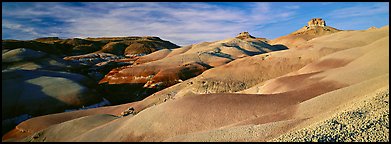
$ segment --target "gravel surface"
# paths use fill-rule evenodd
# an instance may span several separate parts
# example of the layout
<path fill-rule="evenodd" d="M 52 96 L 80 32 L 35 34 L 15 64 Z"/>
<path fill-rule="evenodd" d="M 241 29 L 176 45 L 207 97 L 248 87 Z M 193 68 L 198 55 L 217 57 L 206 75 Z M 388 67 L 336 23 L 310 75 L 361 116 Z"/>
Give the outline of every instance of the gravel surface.
<path fill-rule="evenodd" d="M 371 97 L 364 99 L 366 100 L 359 101 L 355 103 L 348 109 L 337 114 L 331 118 L 317 124 L 295 131 L 283 135 L 271 141 L 278 141 L 313 142 L 389 142 L 389 89 L 387 89 L 377 93 Z"/>

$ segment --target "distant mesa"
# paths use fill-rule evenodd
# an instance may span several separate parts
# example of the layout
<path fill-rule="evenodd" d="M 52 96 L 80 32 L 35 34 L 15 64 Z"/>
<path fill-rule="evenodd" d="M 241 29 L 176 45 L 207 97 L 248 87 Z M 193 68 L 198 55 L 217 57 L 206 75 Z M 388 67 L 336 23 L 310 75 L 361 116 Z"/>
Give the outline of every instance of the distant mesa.
<path fill-rule="evenodd" d="M 58 37 L 44 37 L 35 39 L 36 40 L 60 40 L 60 38 Z"/>
<path fill-rule="evenodd" d="M 150 36 L 145 36 L 141 37 L 137 36 L 131 36 L 127 37 L 108 37 L 88 38 L 84 39 L 78 38 L 61 39 L 58 37 L 47 37 L 39 38 L 32 40 L 2 40 L 2 48 L 5 49 L 27 48 L 52 54 L 63 55 L 69 56 L 80 55 L 91 53 L 109 53 L 117 55 L 128 55 L 132 56 L 145 55 L 161 49 L 172 49 L 179 48 L 179 46 L 175 44 L 168 41 L 163 40 L 158 37 Z"/>

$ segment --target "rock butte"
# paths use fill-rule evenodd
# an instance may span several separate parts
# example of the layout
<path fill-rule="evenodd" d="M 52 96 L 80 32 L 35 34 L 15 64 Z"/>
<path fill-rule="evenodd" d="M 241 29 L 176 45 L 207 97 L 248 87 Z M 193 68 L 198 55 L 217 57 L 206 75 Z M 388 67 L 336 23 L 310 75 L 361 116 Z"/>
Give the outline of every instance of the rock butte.
<path fill-rule="evenodd" d="M 322 27 L 326 26 L 326 22 L 321 18 L 313 18 L 315 19 L 311 19 L 308 23 L 308 27 L 322 26 Z"/>
<path fill-rule="evenodd" d="M 328 26 L 326 26 L 326 22 L 323 19 L 319 18 L 314 18 L 309 21 L 306 26 L 302 27 L 302 28 L 285 36 L 280 37 L 269 41 L 270 44 L 281 44 L 286 46 L 289 48 L 300 48 L 302 44 L 313 39 L 321 36 L 330 34 L 342 31 L 335 28 Z"/>

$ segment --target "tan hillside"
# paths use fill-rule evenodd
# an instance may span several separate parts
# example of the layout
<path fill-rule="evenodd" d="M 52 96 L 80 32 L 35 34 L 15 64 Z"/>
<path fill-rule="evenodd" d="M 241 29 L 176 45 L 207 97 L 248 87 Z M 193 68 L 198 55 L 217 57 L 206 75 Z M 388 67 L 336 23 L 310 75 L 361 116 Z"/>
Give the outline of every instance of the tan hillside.
<path fill-rule="evenodd" d="M 314 38 L 333 33 L 341 31 L 335 28 L 326 25 L 324 20 L 319 18 L 315 18 L 317 19 L 312 19 L 309 21 L 307 26 L 305 26 L 298 30 L 292 33 L 285 36 L 279 37 L 275 39 L 269 41 L 270 44 L 281 44 L 286 46 L 289 48 L 298 48 L 296 47 Z"/>
<path fill-rule="evenodd" d="M 255 55 L 286 49 L 285 47 L 277 45 L 276 46 L 268 44 L 262 40 L 251 36 L 247 33 L 248 37 L 243 38 L 239 33 L 238 37 L 212 42 L 201 43 L 170 50 L 161 50 L 142 57 L 135 61 L 133 65 L 126 66 L 111 70 L 99 83 L 104 87 L 104 91 L 116 94 L 116 97 L 106 97 L 114 101 L 131 101 L 140 100 L 157 91 L 181 82 L 201 74 L 208 69 L 224 65 L 234 60 Z M 134 94 L 129 94 L 128 89 L 134 90 Z"/>

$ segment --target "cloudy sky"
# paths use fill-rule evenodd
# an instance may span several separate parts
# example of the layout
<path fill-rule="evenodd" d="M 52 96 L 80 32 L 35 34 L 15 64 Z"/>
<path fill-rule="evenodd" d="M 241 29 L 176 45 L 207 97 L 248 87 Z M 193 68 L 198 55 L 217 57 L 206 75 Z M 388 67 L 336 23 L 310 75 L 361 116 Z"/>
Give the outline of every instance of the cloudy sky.
<path fill-rule="evenodd" d="M 344 30 L 361 30 L 366 29 L 372 26 L 381 27 L 389 24 L 389 2 L 355 2 L 347 3 L 315 2 L 279 2 L 275 3 L 257 2 L 249 2 L 243 3 L 235 2 L 229 3 L 197 2 L 183 3 L 175 2 L 171 3 L 165 2 L 161 3 L 153 2 L 144 3 L 134 2 L 119 3 L 89 2 L 84 3 L 66 2 L 55 3 L 51 2 L 37 2 L 31 3 L 13 2 L 2 2 L 2 39 L 17 39 L 21 40 L 34 39 L 40 37 L 55 37 L 66 38 L 79 37 L 138 36 L 156 36 L 179 45 L 186 45 L 206 41 L 213 41 L 233 37 L 243 31 L 247 31 L 254 36 L 272 39 L 288 34 L 304 26 L 310 19 L 319 17 L 325 19 L 327 25 Z"/>

